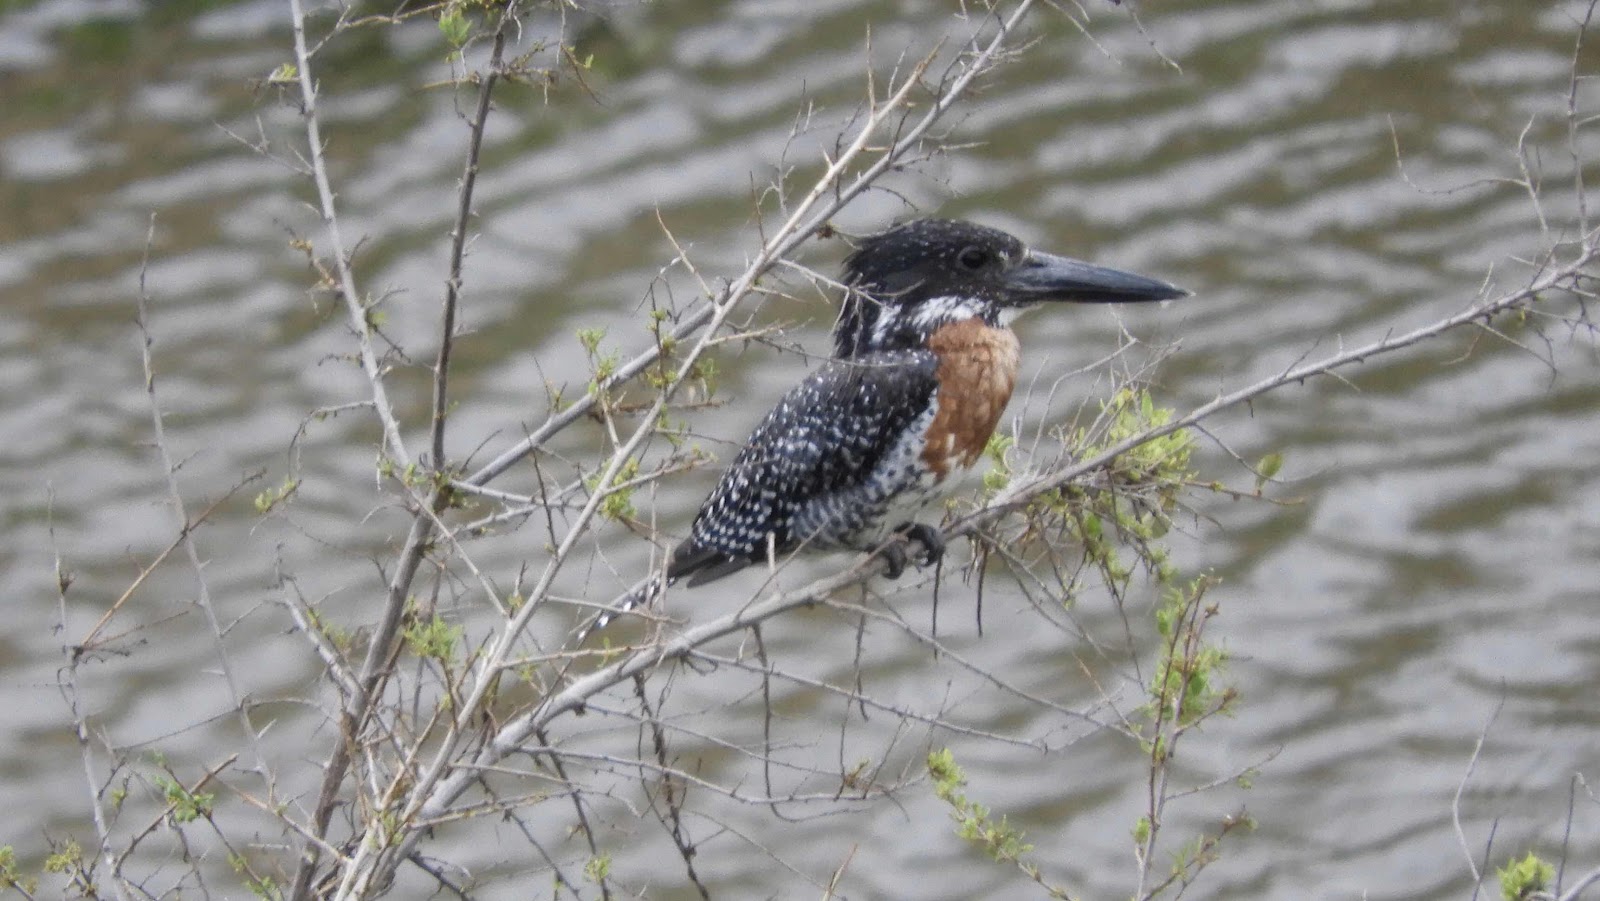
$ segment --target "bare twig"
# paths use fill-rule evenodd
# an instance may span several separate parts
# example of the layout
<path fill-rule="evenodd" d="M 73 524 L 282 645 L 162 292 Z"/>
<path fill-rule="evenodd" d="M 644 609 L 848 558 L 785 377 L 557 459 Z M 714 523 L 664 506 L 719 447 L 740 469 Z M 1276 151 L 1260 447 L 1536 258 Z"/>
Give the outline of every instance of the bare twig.
<path fill-rule="evenodd" d="M 111 843 L 109 821 L 103 802 L 102 782 L 98 776 L 94 749 L 86 714 L 81 708 L 77 677 L 81 656 L 78 648 L 66 648 L 66 662 L 62 668 L 58 683 L 72 720 L 74 733 L 78 746 L 98 843 L 97 857 L 102 863 L 116 897 L 122 901 L 128 901 L 127 888 L 116 872 L 116 855 Z M 72 580 L 65 567 L 55 542 L 54 524 L 52 516 L 50 531 L 57 585 L 58 621 L 63 632 L 67 627 L 67 596 Z M 54 505 L 52 493 L 51 510 Z"/>
<path fill-rule="evenodd" d="M 1475 887 L 1481 883 L 1483 876 L 1478 868 L 1461 823 L 1461 798 L 1480 758 L 1486 739 L 1505 703 L 1504 695 L 1480 731 L 1466 769 L 1458 784 L 1452 800 L 1451 809 L 1452 826 L 1468 866 Z"/>
<path fill-rule="evenodd" d="M 235 674 L 226 645 L 226 639 L 212 600 L 199 551 L 194 540 L 194 523 L 190 522 L 177 480 L 177 467 L 166 438 L 162 411 L 158 398 L 151 350 L 153 339 L 149 330 L 148 294 L 146 280 L 149 252 L 154 233 L 155 218 L 152 214 L 148 228 L 144 259 L 140 272 L 136 321 L 141 337 L 140 345 L 145 389 L 150 408 L 154 441 L 166 478 L 168 497 L 177 520 L 179 539 L 195 579 L 196 599 L 214 640 L 219 667 L 242 730 L 252 748 L 255 771 L 271 785 L 266 756 L 259 745 L 259 737 L 250 717 L 248 704 Z"/>
<path fill-rule="evenodd" d="M 431 443 L 433 468 L 441 470 L 446 466 L 445 446 L 445 428 L 447 415 L 449 366 L 462 281 L 468 222 L 472 215 L 472 206 L 484 133 L 487 125 L 492 94 L 499 75 L 508 33 L 519 11 L 518 3 L 508 3 L 501 12 L 492 40 L 491 60 L 487 72 L 481 77 L 475 113 L 469 121 L 470 135 L 466 160 L 460 185 L 450 253 L 450 265 L 443 305 L 438 354 L 435 360 Z"/>
<path fill-rule="evenodd" d="M 371 341 L 372 330 L 367 307 L 357 289 L 345 243 L 340 232 L 333 191 L 326 169 L 317 103 L 318 93 L 311 69 L 301 0 L 290 0 L 290 11 L 293 30 L 297 77 L 301 92 L 301 109 L 307 133 L 308 156 L 319 199 L 319 208 L 337 275 L 340 292 L 348 313 L 350 326 L 357 340 L 362 367 L 369 381 L 375 413 L 381 421 L 388 453 L 403 469 L 412 463 L 385 388 L 382 367 Z"/>

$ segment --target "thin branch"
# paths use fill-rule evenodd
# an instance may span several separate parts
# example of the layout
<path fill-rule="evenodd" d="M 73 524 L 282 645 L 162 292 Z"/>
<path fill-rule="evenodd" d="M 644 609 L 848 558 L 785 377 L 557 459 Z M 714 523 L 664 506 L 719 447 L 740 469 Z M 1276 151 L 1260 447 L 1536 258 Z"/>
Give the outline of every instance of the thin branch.
<path fill-rule="evenodd" d="M 1488 735 L 1505 704 L 1505 698 L 1503 694 L 1491 715 L 1480 731 L 1466 769 L 1458 784 L 1452 800 L 1451 809 L 1452 826 L 1461 849 L 1466 860 L 1475 886 L 1482 882 L 1482 875 L 1478 868 L 1461 823 L 1461 798 L 1479 760 Z"/>
<path fill-rule="evenodd" d="M 254 770 L 264 779 L 270 780 L 266 760 L 256 729 L 251 721 L 245 696 L 239 685 L 227 649 L 224 631 L 220 623 L 210 594 L 202 560 L 194 539 L 194 523 L 190 522 L 177 480 L 177 465 L 173 458 L 165 433 L 162 409 L 159 402 L 151 350 L 153 339 L 149 330 L 148 293 L 146 279 L 150 247 L 153 239 L 156 218 L 152 215 L 149 222 L 143 262 L 140 269 L 136 322 L 141 336 L 140 347 L 145 389 L 151 416 L 154 441 L 162 463 L 168 496 L 177 521 L 180 541 L 194 576 L 197 604 L 201 609 L 214 641 L 219 667 L 233 707 L 254 755 Z"/>
<path fill-rule="evenodd" d="M 514 2 L 504 6 L 493 36 L 493 47 L 487 73 L 481 77 L 475 114 L 469 122 L 470 138 L 460 187 L 452 237 L 449 272 L 446 283 L 438 352 L 434 368 L 431 448 L 433 469 L 442 470 L 446 463 L 445 438 L 448 397 L 448 372 L 456 324 L 457 310 L 463 278 L 462 270 L 483 138 L 489 116 L 492 93 L 499 76 L 508 32 L 519 10 L 518 4 Z"/>
<path fill-rule="evenodd" d="M 305 124 L 310 165 L 319 196 L 320 211 L 338 277 L 340 292 L 349 316 L 349 324 L 357 339 L 362 367 L 369 381 L 375 411 L 382 425 L 388 454 L 403 468 L 410 466 L 413 460 L 407 451 L 384 385 L 383 369 L 373 348 L 367 308 L 358 292 L 337 218 L 334 193 L 327 172 L 324 156 L 324 147 L 317 111 L 317 89 L 312 73 L 305 31 L 305 18 L 301 0 L 290 0 L 297 78 L 301 91 L 301 111 Z"/>
<path fill-rule="evenodd" d="M 111 846 L 109 820 L 102 803 L 103 791 L 96 773 L 95 755 L 86 715 L 81 708 L 77 680 L 79 663 L 82 659 L 78 648 L 66 648 L 67 661 L 57 682 L 67 704 L 78 746 L 98 843 L 98 858 L 103 864 L 116 896 L 121 901 L 129 901 L 123 880 L 116 873 L 116 857 Z M 58 622 L 63 633 L 68 625 L 67 597 L 72 579 L 64 567 L 56 541 L 53 516 L 54 496 L 52 491 L 50 499 L 50 514 L 49 531 L 54 559 L 57 588 Z"/>

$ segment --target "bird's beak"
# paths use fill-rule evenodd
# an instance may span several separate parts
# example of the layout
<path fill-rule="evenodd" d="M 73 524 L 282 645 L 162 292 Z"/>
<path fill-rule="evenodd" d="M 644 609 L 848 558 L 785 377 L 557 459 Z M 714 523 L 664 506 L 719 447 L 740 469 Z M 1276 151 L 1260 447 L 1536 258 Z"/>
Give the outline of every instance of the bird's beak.
<path fill-rule="evenodd" d="M 1022 261 L 1006 275 L 1007 286 L 1022 304 L 1048 300 L 1091 303 L 1107 303 L 1161 301 L 1189 296 L 1190 292 L 1158 280 L 1110 268 L 1098 266 L 1061 256 L 1030 250 Z"/>

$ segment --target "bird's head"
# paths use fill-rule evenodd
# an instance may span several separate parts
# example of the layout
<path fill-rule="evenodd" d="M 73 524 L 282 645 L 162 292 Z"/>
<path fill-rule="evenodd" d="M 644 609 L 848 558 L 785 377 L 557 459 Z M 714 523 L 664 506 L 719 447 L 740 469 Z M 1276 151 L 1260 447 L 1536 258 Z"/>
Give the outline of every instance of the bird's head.
<path fill-rule="evenodd" d="M 920 218 L 864 239 L 846 261 L 843 280 L 847 290 L 834 331 L 836 354 L 843 359 L 875 350 L 921 347 L 935 330 L 949 322 L 976 317 L 998 326 L 1019 312 L 1046 301 L 1105 303 L 1167 300 L 1186 296 L 1188 292 L 1157 280 L 1029 249 L 1018 239 L 1002 231 L 962 221 Z"/>

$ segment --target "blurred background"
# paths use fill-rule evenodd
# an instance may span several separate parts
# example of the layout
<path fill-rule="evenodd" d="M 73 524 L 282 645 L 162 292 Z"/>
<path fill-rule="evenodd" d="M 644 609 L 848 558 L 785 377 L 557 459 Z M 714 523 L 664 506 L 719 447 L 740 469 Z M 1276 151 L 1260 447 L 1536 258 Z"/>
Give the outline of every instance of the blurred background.
<path fill-rule="evenodd" d="M 266 77 L 293 57 L 286 2 L 10 2 L 0 13 L 0 503 L 0 567 L 14 626 L 0 636 L 0 786 L 9 842 L 35 871 L 51 837 L 93 842 L 84 777 L 57 680 L 65 645 L 78 640 L 176 533 L 151 430 L 133 316 L 146 244 L 157 385 L 191 513 L 257 473 L 198 536 L 242 687 L 280 721 L 264 740 L 289 784 L 311 786 L 330 731 L 314 734 L 321 667 L 274 601 L 285 573 L 347 629 L 369 621 L 407 518 L 373 476 L 377 429 L 363 410 L 308 423 L 310 411 L 365 396 L 343 315 L 290 241 L 320 238 L 311 183 L 287 164 L 305 144 L 295 107 Z M 1200 479 L 1254 487 L 1234 456 L 1286 455 L 1276 503 L 1201 494 L 1171 539 L 1185 573 L 1213 572 L 1238 713 L 1206 724 L 1182 773 L 1201 783 L 1269 758 L 1252 781 L 1176 805 L 1167 828 L 1191 836 L 1242 804 L 1260 828 L 1230 842 L 1193 891 L 1213 898 L 1469 898 L 1473 888 L 1450 815 L 1478 738 L 1488 732 L 1460 807 L 1466 841 L 1497 864 L 1532 847 L 1554 858 L 1569 840 L 1572 872 L 1600 865 L 1600 807 L 1572 781 L 1600 763 L 1600 396 L 1592 335 L 1535 319 L 1512 343 L 1457 335 L 1216 416 L 1195 465 Z M 1041 247 L 1174 281 L 1196 296 L 1161 308 L 1060 310 L 1023 321 L 1024 382 L 1047 386 L 1116 350 L 1122 329 L 1151 346 L 1179 345 L 1156 378 L 1157 401 L 1183 410 L 1301 360 L 1428 322 L 1528 279 L 1527 260 L 1549 244 L 1516 153 L 1521 140 L 1552 234 L 1572 227 L 1574 203 L 1565 113 L 1582 4 L 1517 0 L 1150 0 L 1132 8 L 1085 0 L 1088 37 L 1063 12 L 1041 7 L 1025 25 L 1038 42 L 947 119 L 954 148 L 851 206 L 837 224 L 861 232 L 919 212 L 979 219 Z M 551 385 L 581 392 L 589 367 L 576 330 L 606 328 L 605 346 L 630 355 L 648 344 L 641 309 L 651 290 L 692 298 L 692 280 L 656 278 L 675 255 L 664 222 L 708 279 L 734 277 L 759 241 L 750 198 L 785 165 L 810 174 L 861 101 L 868 59 L 879 74 L 971 29 L 956 4 L 929 0 L 730 1 L 612 6 L 570 15 L 587 86 L 502 87 L 486 141 L 456 358 L 451 456 L 482 462 L 544 419 Z M 387 296 L 383 334 L 410 355 L 390 384 L 419 447 L 471 95 L 453 92 L 440 31 L 426 19 L 347 33 L 317 57 L 330 166 L 363 289 Z M 948 658 L 886 635 L 864 678 L 873 695 L 1069 750 L 1047 755 L 969 736 L 922 734 L 897 747 L 837 698 L 786 688 L 783 711 L 798 754 L 850 763 L 861 752 L 914 766 L 930 746 L 950 745 L 969 773 L 971 794 L 1027 831 L 1047 875 L 1093 899 L 1132 892 L 1131 837 L 1146 787 L 1128 741 L 988 693 Z M 1028 886 L 960 841 L 929 789 L 792 822 L 737 804 L 695 824 L 701 874 L 718 897 L 810 897 L 852 853 L 840 891 L 857 898 L 1011 898 Z M 79 672 L 92 725 L 136 761 L 158 753 L 191 779 L 238 742 L 190 570 L 170 564 L 156 571 L 118 617 L 126 640 Z M 977 636 L 966 585 L 942 588 L 941 635 L 970 659 L 1071 706 L 1094 700 L 1064 635 L 1036 630 L 1034 612 L 991 582 Z M 811 360 L 754 343 L 717 352 L 721 406 L 687 415 L 704 449 L 724 459 Z M 692 895 L 660 827 L 619 811 L 598 842 L 615 853 L 617 880 L 652 898 Z M 771 636 L 771 653 L 846 683 L 856 663 L 852 623 L 806 612 Z M 827 298 L 795 280 L 792 295 L 752 308 L 756 322 L 788 324 L 781 341 L 822 352 L 833 313 Z M 686 679 L 677 696 L 709 733 L 759 737 L 744 690 Z M 550 885 L 536 858 L 463 840 L 452 847 L 503 898 Z M 620 590 L 649 565 L 650 544 L 613 524 L 579 583 Z M 667 480 L 639 503 L 642 517 L 679 534 L 716 476 L 714 467 Z M 473 560 L 504 588 L 542 553 L 542 527 L 478 542 Z M 292 475 L 303 481 L 288 515 L 260 516 L 250 499 Z M 724 747 L 675 749 L 728 782 L 742 764 Z M 1087 600 L 1075 612 L 1086 634 L 1122 635 L 1117 612 Z M 570 429 L 557 450 L 581 460 L 605 444 L 599 426 Z M 1091 371 L 1061 383 L 1064 398 L 1103 397 L 1109 382 Z M 801 261 L 831 273 L 844 246 L 808 243 Z M 569 857 L 585 855 L 550 805 L 550 844 Z M 74 577 L 60 630 L 53 555 Z M 1010 408 L 1024 430 L 1047 414 L 1041 397 Z M 534 15 L 522 46 L 556 33 L 558 22 Z M 534 473 L 519 467 L 497 485 L 530 491 Z M 1576 92 L 1581 111 L 1600 109 L 1588 80 Z M 463 597 L 462 622 L 485 622 Z"/>

